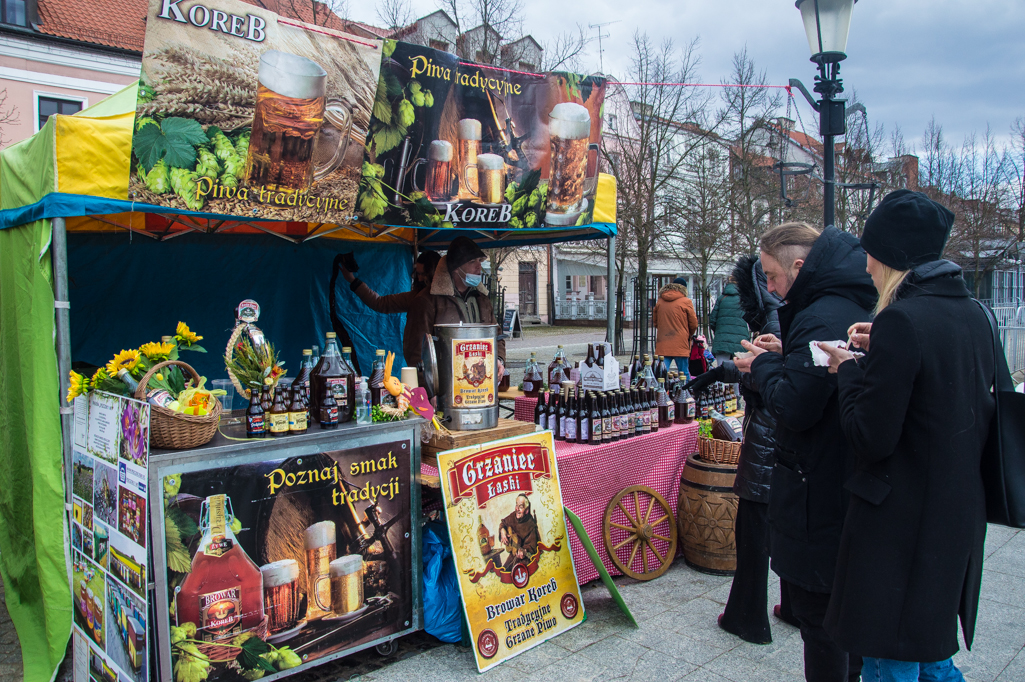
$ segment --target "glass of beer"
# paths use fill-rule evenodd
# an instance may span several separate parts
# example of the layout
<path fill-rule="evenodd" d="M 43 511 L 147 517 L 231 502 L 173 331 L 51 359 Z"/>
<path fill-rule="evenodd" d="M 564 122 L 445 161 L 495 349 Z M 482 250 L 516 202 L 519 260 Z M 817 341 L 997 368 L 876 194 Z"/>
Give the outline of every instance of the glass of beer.
<path fill-rule="evenodd" d="M 324 124 L 316 139 L 313 152 L 314 180 L 319 180 L 328 175 L 342 164 L 353 136 L 353 116 L 351 104 L 341 100 L 331 99 L 326 102 L 324 116 Z"/>
<path fill-rule="evenodd" d="M 363 582 L 364 568 L 364 563 L 361 555 L 347 555 L 334 560 L 330 564 L 331 598 L 335 616 L 338 616 L 354 612 L 363 605 L 364 597 L 364 586 Z"/>
<path fill-rule="evenodd" d="M 550 115 L 549 129 L 550 139 L 550 162 L 548 203 L 545 221 L 547 225 L 573 225 L 584 208 L 584 194 L 591 123 L 589 113 L 585 107 L 576 103 L 566 102 L 555 105 Z"/>
<path fill-rule="evenodd" d="M 414 190 L 425 192 L 431 201 L 444 202 L 451 200 L 452 196 L 452 171 L 453 145 L 446 140 L 433 140 L 429 146 L 427 159 L 417 159 L 413 168 L 423 163 L 427 163 L 425 186 L 422 190 L 417 186 L 414 173 L 413 182 Z"/>
<path fill-rule="evenodd" d="M 476 171 L 480 191 L 470 191 L 477 198 L 481 204 L 497 205 L 502 203 L 504 198 L 506 174 L 504 158 L 495 154 L 480 154 L 477 158 Z"/>
<path fill-rule="evenodd" d="M 272 635 L 296 627 L 300 619 L 301 594 L 299 588 L 299 570 L 298 561 L 288 559 L 266 564 L 260 568 L 263 578 L 264 591 L 263 595 L 265 610 L 268 620 L 268 633 Z"/>
<path fill-rule="evenodd" d="M 309 190 L 314 178 L 314 150 L 325 121 L 327 73 L 319 64 L 303 57 L 271 49 L 260 57 L 256 105 L 244 175 L 249 185 L 273 191 L 293 192 Z M 344 134 L 335 136 L 335 144 L 339 146 L 347 144 L 351 113 L 333 103 L 330 118 L 344 128 Z M 341 158 L 344 154 L 327 153 L 322 149 L 317 155 Z"/>
<path fill-rule="evenodd" d="M 332 608 L 329 566 L 336 558 L 337 554 L 335 522 L 324 521 L 312 525 L 307 528 L 304 535 L 307 564 L 307 591 L 308 601 L 306 619 L 315 620 L 331 614 Z"/>
<path fill-rule="evenodd" d="M 461 119 L 459 123 L 459 162 L 464 171 L 460 186 L 460 194 L 464 196 L 470 194 L 476 196 L 478 192 L 477 157 L 481 152 L 481 143 L 482 127 L 480 121 L 473 119 Z"/>

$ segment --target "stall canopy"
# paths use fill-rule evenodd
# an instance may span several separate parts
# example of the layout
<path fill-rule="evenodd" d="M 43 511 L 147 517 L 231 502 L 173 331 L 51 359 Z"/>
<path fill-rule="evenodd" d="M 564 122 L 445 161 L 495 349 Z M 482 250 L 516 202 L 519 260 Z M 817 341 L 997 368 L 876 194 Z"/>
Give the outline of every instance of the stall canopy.
<path fill-rule="evenodd" d="M 329 287 L 336 255 L 350 250 L 364 266 L 358 275 L 381 294 L 408 288 L 413 249 L 443 249 L 456 235 L 465 234 L 487 248 L 607 238 L 615 235 L 615 179 L 600 175 L 592 225 L 547 229 L 431 229 L 392 225 L 301 223 L 190 212 L 133 201 L 127 187 L 137 92 L 135 84 L 74 116 L 51 116 L 38 134 L 0 153 L 0 405 L 0 469 L 7 477 L 0 491 L 0 565 L 8 607 L 21 640 L 26 680 L 51 680 L 64 654 L 72 622 L 64 482 L 61 468 L 63 399 L 57 365 L 55 311 L 70 306 L 71 356 L 77 361 L 102 365 L 113 352 L 170 334 L 179 319 L 207 337 L 208 355 L 187 358 L 206 376 L 223 374 L 220 355 L 233 321 L 233 306 L 244 298 L 254 298 L 265 308 L 260 323 L 293 371 L 302 350 L 338 326 L 327 313 L 332 292 L 337 299 L 336 315 L 349 332 L 365 375 L 375 346 L 400 351 L 403 316 L 373 314 L 344 286 Z M 63 219 L 67 235 L 67 263 L 52 261 L 53 219 Z M 70 301 L 56 301 L 54 280 L 66 265 Z"/>

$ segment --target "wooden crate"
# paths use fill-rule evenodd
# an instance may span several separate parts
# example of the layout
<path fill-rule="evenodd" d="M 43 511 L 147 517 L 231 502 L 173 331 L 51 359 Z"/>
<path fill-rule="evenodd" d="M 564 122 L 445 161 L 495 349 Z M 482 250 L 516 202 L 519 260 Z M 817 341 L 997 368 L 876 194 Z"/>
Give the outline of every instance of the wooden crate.
<path fill-rule="evenodd" d="M 429 442 L 421 447 L 421 457 L 423 462 L 437 467 L 437 453 L 448 450 L 455 449 L 534 432 L 536 428 L 535 423 L 500 418 L 496 427 L 489 429 L 470 431 L 451 431 L 447 434 L 435 434 Z"/>

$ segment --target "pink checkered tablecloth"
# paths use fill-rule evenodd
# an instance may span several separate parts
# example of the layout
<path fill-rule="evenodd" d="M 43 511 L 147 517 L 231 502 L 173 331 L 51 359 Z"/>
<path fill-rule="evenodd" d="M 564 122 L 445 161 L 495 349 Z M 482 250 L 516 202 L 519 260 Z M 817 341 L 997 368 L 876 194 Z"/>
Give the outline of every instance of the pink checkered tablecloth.
<path fill-rule="evenodd" d="M 514 399 L 514 419 L 520 421 L 530 422 L 534 421 L 534 411 L 537 404 L 538 398 L 534 397 L 521 396 Z"/>
<path fill-rule="evenodd" d="M 699 425 L 695 422 L 687 425 L 678 425 L 650 434 L 604 445 L 594 446 L 556 442 L 556 455 L 564 505 L 579 516 L 606 569 L 613 575 L 622 575 L 612 563 L 604 546 L 602 524 L 605 508 L 616 493 L 632 485 L 645 485 L 657 491 L 667 502 L 675 515 L 682 473 L 688 456 L 696 450 Z M 576 536 L 571 530 L 570 540 L 578 581 L 583 584 L 600 576 Z M 422 474 L 439 476 L 438 468 L 422 463 Z M 517 397 L 517 411 L 521 400 L 536 400 Z"/>

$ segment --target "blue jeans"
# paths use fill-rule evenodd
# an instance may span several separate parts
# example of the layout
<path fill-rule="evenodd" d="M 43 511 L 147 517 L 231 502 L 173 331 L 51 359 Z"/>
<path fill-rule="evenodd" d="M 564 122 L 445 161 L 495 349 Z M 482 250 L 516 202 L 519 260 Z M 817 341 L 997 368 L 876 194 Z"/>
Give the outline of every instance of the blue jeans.
<path fill-rule="evenodd" d="M 675 360 L 677 371 L 684 375 L 687 381 L 691 379 L 689 371 L 689 357 L 674 357 L 666 356 L 665 361 L 668 369 Z"/>
<path fill-rule="evenodd" d="M 937 662 L 923 663 L 898 661 L 894 660 L 864 657 L 863 661 L 862 676 L 863 682 L 964 682 L 964 678 L 958 668 L 953 664 L 952 659 Z"/>

